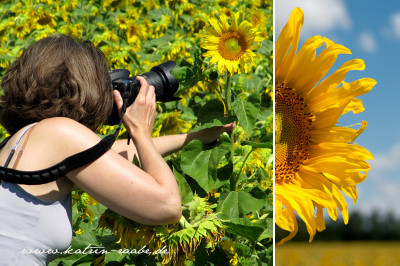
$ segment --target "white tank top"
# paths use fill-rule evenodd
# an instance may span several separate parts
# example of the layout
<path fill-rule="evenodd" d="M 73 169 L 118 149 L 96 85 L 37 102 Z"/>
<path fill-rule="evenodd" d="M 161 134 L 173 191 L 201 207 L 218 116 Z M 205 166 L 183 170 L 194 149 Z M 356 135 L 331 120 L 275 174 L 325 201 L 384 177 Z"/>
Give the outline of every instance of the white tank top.
<path fill-rule="evenodd" d="M 17 184 L 5 182 L 1 182 L 0 187 L 0 265 L 8 265 L 13 266 L 24 265 L 46 265 L 58 256 L 69 247 L 72 239 L 72 213 L 71 192 L 60 200 L 53 202 L 45 201 L 34 196 L 26 191 Z M 25 130 L 15 145 L 17 146 L 22 137 L 26 131 Z"/>
<path fill-rule="evenodd" d="M 71 213 L 72 215 L 71 193 L 56 202 L 48 202 L 40 199 L 32 195 L 16 184 L 6 182 L 2 182 L 0 186 L 0 265 L 8 265 L 12 266 L 23 265 L 46 265 L 52 260 L 56 258 L 69 247 L 72 239 L 72 224 Z"/>

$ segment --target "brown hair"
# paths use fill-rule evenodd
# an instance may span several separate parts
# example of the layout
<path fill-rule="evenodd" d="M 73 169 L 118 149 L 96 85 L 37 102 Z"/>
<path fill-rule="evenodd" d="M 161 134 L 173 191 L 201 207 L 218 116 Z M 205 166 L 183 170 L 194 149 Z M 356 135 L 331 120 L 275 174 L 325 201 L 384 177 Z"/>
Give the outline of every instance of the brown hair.
<path fill-rule="evenodd" d="M 101 124 L 105 122 L 111 113 L 113 101 L 111 80 L 108 71 L 107 61 L 103 53 L 88 41 L 76 41 L 67 35 L 58 35 L 41 39 L 27 48 L 19 58 L 9 67 L 2 80 L 1 85 L 4 91 L 4 95 L 0 96 L 0 123 L 6 128 L 9 133 L 13 134 L 25 125 L 52 117 L 67 117 L 73 119 L 94 130 Z"/>

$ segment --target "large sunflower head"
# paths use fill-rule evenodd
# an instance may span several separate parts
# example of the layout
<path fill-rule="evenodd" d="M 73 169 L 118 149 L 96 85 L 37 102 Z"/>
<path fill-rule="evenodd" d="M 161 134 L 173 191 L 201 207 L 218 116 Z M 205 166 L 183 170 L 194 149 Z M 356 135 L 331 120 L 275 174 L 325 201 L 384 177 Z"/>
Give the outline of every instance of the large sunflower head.
<path fill-rule="evenodd" d="M 208 51 L 202 56 L 211 57 L 210 64 L 218 63 L 218 69 L 220 73 L 224 73 L 228 71 L 230 75 L 238 71 L 244 70 L 244 72 L 247 72 L 248 64 L 255 65 L 254 58 L 256 54 L 252 51 L 256 48 L 254 44 L 256 42 L 261 41 L 256 29 L 247 21 L 243 21 L 238 25 L 239 13 L 236 13 L 233 17 L 231 25 L 229 25 L 227 16 L 223 15 L 220 16 L 220 21 L 215 18 L 210 18 L 209 21 L 212 27 L 208 26 L 206 28 L 205 40 L 200 46 Z"/>
<path fill-rule="evenodd" d="M 356 185 L 364 180 L 370 167 L 366 161 L 374 158 L 365 148 L 352 143 L 366 127 L 365 120 L 359 129 L 336 126 L 337 122 L 341 115 L 350 111 L 357 113 L 364 110 L 361 100 L 353 98 L 368 92 L 376 83 L 373 79 L 365 78 L 348 83 L 343 80 L 349 70 L 363 70 L 365 66 L 362 60 L 354 59 L 345 63 L 329 76 L 325 77 L 339 54 L 351 54 L 350 50 L 321 36 L 315 36 L 307 40 L 297 52 L 301 28 L 304 18 L 302 10 L 297 7 L 292 13 L 287 24 L 283 29 L 276 43 L 275 123 L 276 130 L 275 199 L 276 225 L 290 232 L 289 236 L 281 240 L 280 245 L 291 238 L 298 232 L 295 211 L 305 223 L 310 236 L 310 242 L 317 231 L 326 229 L 322 211 L 325 207 L 329 215 L 335 221 L 338 217 L 338 208 L 346 224 L 348 220 L 348 208 L 342 192 L 351 197 L 355 203 L 357 196 Z"/>

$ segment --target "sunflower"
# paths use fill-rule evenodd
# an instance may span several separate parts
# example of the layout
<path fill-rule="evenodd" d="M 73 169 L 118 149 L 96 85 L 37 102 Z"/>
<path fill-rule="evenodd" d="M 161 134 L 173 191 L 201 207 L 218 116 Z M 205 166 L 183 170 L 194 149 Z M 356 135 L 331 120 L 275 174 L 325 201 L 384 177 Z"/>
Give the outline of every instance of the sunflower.
<path fill-rule="evenodd" d="M 348 83 L 343 80 L 349 70 L 362 70 L 366 67 L 361 59 L 354 59 L 346 62 L 331 75 L 322 80 L 335 62 L 338 54 L 351 54 L 350 50 L 321 36 L 315 36 L 307 40 L 296 54 L 304 16 L 301 9 L 296 8 L 292 13 L 287 24 L 283 29 L 276 43 L 275 123 L 276 130 L 275 173 L 275 203 L 276 225 L 291 233 L 277 244 L 282 244 L 294 237 L 298 229 L 295 211 L 305 223 L 312 242 L 316 230 L 321 231 L 326 228 L 322 210 L 326 208 L 329 215 L 335 221 L 338 217 L 338 208 L 346 225 L 348 221 L 348 209 L 342 191 L 356 202 L 357 196 L 356 185 L 364 180 L 370 167 L 366 160 L 373 160 L 373 155 L 364 148 L 353 143 L 366 127 L 364 120 L 359 129 L 336 126 L 337 122 L 341 115 L 351 111 L 355 114 L 364 110 L 361 100 L 353 98 L 369 92 L 376 83 L 373 79 L 365 78 Z M 316 56 L 317 48 L 321 52 Z"/>
<path fill-rule="evenodd" d="M 101 2 L 102 4 L 103 10 L 113 11 L 118 8 L 124 4 L 124 1 L 122 0 L 106 0 Z"/>
<path fill-rule="evenodd" d="M 222 14 L 227 17 L 233 17 L 235 14 L 233 10 L 231 9 L 233 8 L 228 7 L 224 6 L 226 7 L 223 7 L 216 12 L 217 14 L 219 14 L 217 13 Z"/>
<path fill-rule="evenodd" d="M 196 249 L 202 242 L 207 243 L 207 249 L 213 251 L 218 243 L 220 242 L 225 234 L 225 228 L 221 221 L 213 211 L 213 205 L 208 203 L 206 200 L 195 195 L 191 201 L 182 206 L 182 211 L 183 215 L 179 223 L 157 226 L 144 225 L 125 218 L 108 209 L 102 215 L 99 220 L 97 230 L 102 230 L 107 229 L 111 230 L 118 239 L 117 243 L 119 243 L 122 249 L 127 248 L 133 248 L 138 249 L 144 246 L 150 250 L 155 251 L 160 249 L 164 246 L 169 251 L 165 254 L 160 254 L 154 253 L 154 255 L 163 256 L 161 265 L 184 265 L 184 260 L 193 260 Z"/>
<path fill-rule="evenodd" d="M 158 3 L 156 2 L 158 1 L 150 0 L 148 1 L 144 1 L 143 5 L 147 10 L 148 11 L 155 10 L 153 9 L 158 9 L 160 7 Z"/>
<path fill-rule="evenodd" d="M 14 27 L 14 33 L 16 37 L 20 39 L 24 39 L 30 32 L 29 26 L 28 28 L 26 24 L 22 24 L 18 25 L 15 29 Z"/>
<path fill-rule="evenodd" d="M 233 16 L 232 25 L 228 25 L 228 17 L 222 14 L 219 21 L 214 18 L 210 18 L 209 21 L 212 27 L 207 26 L 205 29 L 209 33 L 204 35 L 205 40 L 200 46 L 208 51 L 202 56 L 207 57 L 211 57 L 210 64 L 218 63 L 218 71 L 224 74 L 226 70 L 231 75 L 239 70 L 243 70 L 247 73 L 247 62 L 254 66 L 255 64 L 254 59 L 256 54 L 251 50 L 255 49 L 254 42 L 259 42 L 261 40 L 257 31 L 248 21 L 243 21 L 238 26 L 239 13 L 237 13 Z"/>
<path fill-rule="evenodd" d="M 262 29 L 264 29 L 266 26 L 268 22 L 268 18 L 266 17 L 266 13 L 265 11 L 261 11 L 256 9 L 257 10 L 250 10 L 250 16 L 249 20 L 251 24 L 255 27 Z"/>
<path fill-rule="evenodd" d="M 119 28 L 123 29 L 127 29 L 128 25 L 128 21 L 125 15 L 123 14 L 119 14 L 121 15 L 118 15 L 116 19 L 116 23 L 119 27 Z"/>
<path fill-rule="evenodd" d="M 44 8 L 39 8 L 38 13 L 36 19 L 37 27 L 38 29 L 42 29 L 43 27 L 48 26 L 53 28 L 57 26 L 56 19 L 55 21 L 55 16 L 50 12 L 47 10 L 42 9 Z"/>
<path fill-rule="evenodd" d="M 90 206 L 94 206 L 94 205 L 98 204 L 98 202 L 86 193 L 80 190 L 76 190 L 75 192 L 74 190 L 72 197 L 72 201 L 73 205 L 77 205 L 77 211 L 81 213 L 80 217 L 83 219 L 89 218 L 91 224 L 96 218 L 96 216 L 92 211 Z"/>
<path fill-rule="evenodd" d="M 78 4 L 78 0 L 71 0 L 67 1 L 63 1 L 63 5 L 67 10 L 71 10 L 75 8 L 76 8 L 76 7 Z"/>
<path fill-rule="evenodd" d="M 141 40 L 142 38 L 147 37 L 146 29 L 145 26 L 138 24 L 133 20 L 129 20 L 127 24 L 127 28 L 126 33 L 127 40 L 129 44 L 136 44 L 136 46 L 140 46 Z"/>
<path fill-rule="evenodd" d="M 179 131 L 180 133 L 187 132 L 192 126 L 193 125 L 189 122 L 180 118 L 181 114 L 181 111 L 180 111 L 175 110 L 171 112 L 167 112 L 162 115 L 161 114 L 162 124 L 161 133 L 162 135 L 167 134 L 177 134 Z"/>
<path fill-rule="evenodd" d="M 60 27 L 60 31 L 64 34 L 68 35 L 75 38 L 80 38 L 82 35 L 83 26 L 82 23 L 79 23 L 75 24 L 70 24 L 64 25 Z"/>

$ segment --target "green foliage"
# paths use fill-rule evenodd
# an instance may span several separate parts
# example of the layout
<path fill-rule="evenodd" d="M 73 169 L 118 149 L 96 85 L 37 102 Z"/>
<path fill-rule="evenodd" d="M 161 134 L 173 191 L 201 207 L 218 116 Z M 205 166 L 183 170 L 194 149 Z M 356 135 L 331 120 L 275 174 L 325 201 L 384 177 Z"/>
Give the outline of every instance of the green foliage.
<path fill-rule="evenodd" d="M 229 152 L 229 146 L 225 143 L 229 143 L 229 139 L 228 142 L 225 137 L 222 137 L 219 143 L 213 148 L 205 147 L 200 141 L 196 140 L 191 142 L 182 149 L 181 156 L 181 167 L 184 173 L 194 178 L 197 182 L 207 193 L 218 188 L 228 181 L 226 180 L 218 180 L 218 164 L 221 160 L 223 156 Z"/>
<path fill-rule="evenodd" d="M 113 0 L 57 1 L 26 0 L 22 1 L 5 1 L 0 7 L 0 73 L 2 77 L 12 61 L 27 47 L 35 41 L 50 34 L 61 33 L 93 41 L 107 56 L 112 68 L 127 68 L 134 75 L 149 71 L 151 67 L 171 59 L 178 64 L 172 72 L 181 83 L 175 96 L 182 97 L 182 101 L 157 104 L 159 113 L 155 123 L 153 136 L 197 131 L 235 121 L 236 126 L 233 132 L 223 134 L 216 143 L 205 145 L 197 140 L 192 141 L 178 153 L 166 158 L 177 180 L 183 204 L 183 219 L 177 224 L 156 227 L 141 225 L 113 213 L 101 204 L 96 204 L 83 192 L 74 192 L 73 222 L 74 236 L 71 246 L 73 250 L 82 250 L 89 246 L 102 248 L 107 254 L 65 254 L 49 265 L 95 265 L 104 263 L 112 265 L 157 265 L 174 262 L 189 265 L 270 265 L 272 261 L 272 166 L 273 162 L 272 127 L 272 1 L 229 1 L 224 0 L 204 1 Z M 248 67 L 247 73 L 227 75 L 219 72 L 216 64 L 210 64 L 210 59 L 203 56 L 206 51 L 200 47 L 206 33 L 203 27 L 209 24 L 208 18 L 217 18 L 223 15 L 231 16 L 233 12 L 239 12 L 241 21 L 248 20 L 264 39 L 256 51 L 255 66 Z M 169 253 L 145 255 L 142 245 L 131 247 L 130 243 L 146 243 L 147 247 L 161 250 L 165 245 Z M 106 135 L 115 128 L 104 125 L 98 135 Z M 0 137 L 6 137 L 6 131 L 0 127 Z M 137 251 L 133 254 L 120 254 L 124 251 Z M 120 138 L 127 137 L 124 131 Z"/>
<path fill-rule="evenodd" d="M 244 99 L 242 102 L 235 93 L 234 95 L 235 99 L 232 104 L 233 109 L 241 125 L 246 132 L 250 134 L 252 133 L 256 120 L 257 122 L 257 117 L 260 110 L 260 105 L 261 97 L 259 92 L 254 92 Z"/>

